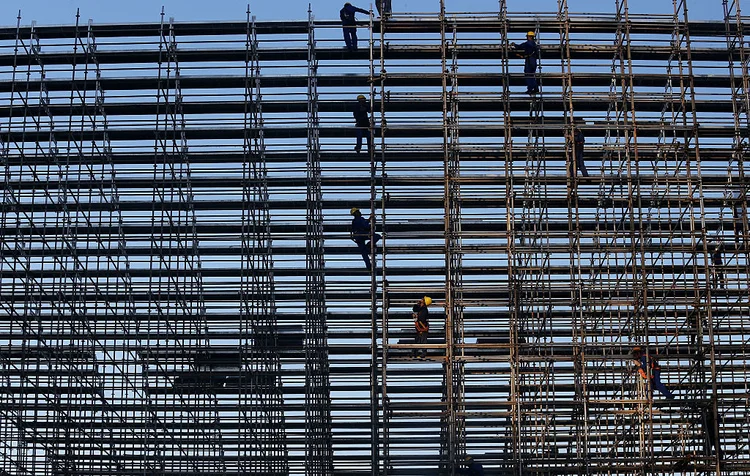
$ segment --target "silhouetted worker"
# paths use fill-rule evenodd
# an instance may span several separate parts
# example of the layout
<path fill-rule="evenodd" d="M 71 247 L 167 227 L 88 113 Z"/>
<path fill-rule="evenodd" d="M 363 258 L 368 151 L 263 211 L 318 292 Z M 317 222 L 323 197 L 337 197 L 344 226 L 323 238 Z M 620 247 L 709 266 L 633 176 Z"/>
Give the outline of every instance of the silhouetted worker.
<path fill-rule="evenodd" d="M 651 394 L 655 388 L 669 400 L 674 399 L 674 395 L 670 392 L 662 382 L 660 378 L 661 368 L 657 360 L 643 351 L 641 347 L 634 347 L 631 352 L 634 364 L 642 378 L 648 380 L 650 377 L 649 388 Z"/>
<path fill-rule="evenodd" d="M 464 462 L 468 468 L 464 469 L 460 469 L 460 474 L 464 474 L 470 476 L 484 476 L 484 471 L 483 467 L 480 463 L 476 462 L 472 456 L 467 455 Z"/>
<path fill-rule="evenodd" d="M 367 269 L 371 269 L 370 253 L 371 249 L 371 240 L 374 239 L 375 245 L 381 237 L 378 233 L 372 233 L 370 221 L 363 218 L 362 214 L 359 209 L 355 207 L 350 210 L 350 214 L 354 217 L 352 221 L 351 230 L 351 238 L 357 245 Z"/>
<path fill-rule="evenodd" d="M 361 153 L 362 141 L 364 135 L 366 138 L 368 153 L 371 149 L 371 122 L 370 113 L 371 111 L 369 103 L 364 95 L 357 95 L 357 101 L 354 106 L 353 115 L 355 120 L 356 136 L 356 144 L 354 149 L 357 153 Z"/>
<path fill-rule="evenodd" d="M 713 284 L 718 284 L 719 287 L 723 289 L 725 286 L 725 277 L 724 273 L 722 269 L 723 263 L 722 250 L 721 243 L 715 245 L 715 247 L 711 257 L 712 261 L 713 268 L 713 272 L 715 279 L 715 283 Z"/>
<path fill-rule="evenodd" d="M 539 49 L 535 41 L 535 32 L 529 31 L 527 34 L 527 41 L 521 44 L 511 43 L 511 46 L 516 50 L 518 55 L 525 58 L 524 71 L 528 94 L 535 94 L 539 92 L 536 76 L 537 62 L 539 55 Z"/>
<path fill-rule="evenodd" d="M 583 177 L 588 177 L 588 174 L 583 157 L 585 138 L 582 132 L 578 127 L 574 127 L 573 136 L 573 146 L 575 157 L 575 170 L 571 161 L 569 168 L 571 178 L 575 175 L 576 170 L 580 171 Z"/>
<path fill-rule="evenodd" d="M 353 52 L 356 52 L 358 48 L 358 43 L 355 13 L 361 13 L 369 15 L 370 12 L 354 6 L 352 4 L 347 2 L 340 11 L 340 18 L 342 23 L 344 40 L 346 45 L 346 49 Z"/>
<path fill-rule="evenodd" d="M 721 446 L 717 431 L 718 425 L 721 421 L 720 416 L 717 420 L 712 404 L 702 409 L 702 421 L 705 437 L 705 451 L 707 456 L 713 455 L 714 451 L 718 459 L 721 460 L 722 456 Z"/>
<path fill-rule="evenodd" d="M 419 345 L 423 345 L 427 343 L 427 339 L 429 328 L 429 323 L 428 319 L 429 313 L 428 307 L 432 302 L 432 298 L 425 296 L 413 306 L 412 316 L 414 321 L 416 335 L 415 336 L 415 344 Z M 414 355 L 423 358 L 426 356 L 426 348 L 414 349 Z"/>
<path fill-rule="evenodd" d="M 387 19 L 391 13 L 392 9 L 392 0 L 376 0 L 376 5 L 379 15 L 383 16 Z"/>

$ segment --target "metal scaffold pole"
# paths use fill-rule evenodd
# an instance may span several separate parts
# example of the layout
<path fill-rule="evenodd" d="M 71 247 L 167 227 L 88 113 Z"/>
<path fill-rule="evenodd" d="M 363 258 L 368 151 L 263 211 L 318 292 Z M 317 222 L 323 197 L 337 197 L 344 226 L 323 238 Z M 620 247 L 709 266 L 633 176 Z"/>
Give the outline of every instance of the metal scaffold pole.
<path fill-rule="evenodd" d="M 373 116 L 376 109 L 375 105 L 379 105 L 379 125 L 373 124 L 373 145 L 379 138 L 380 150 L 376 151 L 374 145 L 371 152 L 371 216 L 376 217 L 377 199 L 376 187 L 380 181 L 380 221 L 382 236 L 380 243 L 381 253 L 381 315 L 380 380 L 377 384 L 377 377 L 373 377 L 372 381 L 380 391 L 380 418 L 381 437 L 378 443 L 378 450 L 382 455 L 382 464 L 379 469 L 383 476 L 391 475 L 390 446 L 390 423 L 391 413 L 388 392 L 389 332 L 389 293 L 387 275 L 388 264 L 387 257 L 388 234 L 386 201 L 388 176 L 387 171 L 388 151 L 386 141 L 387 126 L 386 111 L 387 102 L 386 37 L 389 17 L 381 12 L 379 23 L 371 23 L 370 33 L 371 37 L 370 48 L 370 93 Z M 377 270 L 374 269 L 372 283 L 373 288 L 371 310 L 374 322 L 373 331 L 377 330 Z M 377 246 L 373 241 L 372 245 L 373 262 L 377 263 Z M 379 37 L 375 40 L 375 26 L 379 27 Z M 380 176 L 375 178 L 379 164 Z M 371 225 L 375 231 L 375 219 Z M 379 95 L 379 101 L 375 102 L 375 97 Z"/>
<path fill-rule="evenodd" d="M 458 118 L 459 93 L 458 88 L 458 36 L 456 24 L 446 17 L 445 3 L 441 0 L 440 8 L 442 108 L 443 120 L 443 156 L 445 251 L 444 263 L 445 275 L 445 336 L 446 348 L 443 383 L 446 410 L 443 418 L 441 439 L 443 470 L 453 475 L 458 469 L 457 464 L 465 452 L 465 444 L 463 396 L 463 365 L 462 361 L 463 311 L 461 264 L 461 196 Z"/>
<path fill-rule="evenodd" d="M 378 275 L 377 242 L 374 238 L 376 227 L 378 171 L 374 127 L 375 96 L 374 72 L 375 64 L 374 27 L 373 11 L 371 11 L 368 19 L 369 47 L 369 107 L 371 124 L 366 132 L 369 136 L 367 142 L 369 162 L 370 186 L 369 202 L 370 206 L 370 231 L 369 252 L 372 262 L 369 270 L 370 278 L 370 321 L 371 325 L 370 360 L 370 414 L 371 426 L 370 430 L 371 446 L 371 471 L 373 475 L 381 475 L 380 456 L 381 451 L 380 432 L 382 418 L 379 406 L 381 394 L 385 395 L 384 382 L 378 382 L 381 375 L 380 367 L 385 366 L 386 350 L 386 330 L 378 330 L 378 290 L 377 279 Z M 380 22 L 381 42 L 385 23 L 383 15 Z M 382 266 L 383 281 L 385 281 L 385 262 Z M 383 308 L 383 317 L 387 313 Z M 382 345 L 378 345 L 379 337 Z M 381 246 L 385 246 L 384 241 Z"/>
<path fill-rule="evenodd" d="M 505 239 L 506 243 L 508 294 L 509 368 L 508 403 L 506 410 L 509 414 L 506 419 L 510 427 L 506 432 L 506 438 L 510 440 L 510 444 L 506 444 L 510 458 L 510 464 L 513 474 L 521 475 L 520 446 L 520 434 L 519 369 L 519 351 L 520 293 L 520 277 L 516 268 L 521 263 L 517 261 L 516 237 L 518 236 L 515 226 L 518 220 L 516 216 L 516 199 L 513 132 L 513 128 L 511 112 L 509 59 L 510 55 L 509 22 L 506 0 L 500 0 L 499 11 L 499 18 L 501 25 L 502 59 L 501 59 L 503 119 L 503 139 L 506 213 L 505 217 L 506 227 Z"/>
<path fill-rule="evenodd" d="M 736 288 L 741 289 L 750 289 L 750 262 L 747 258 L 747 251 L 750 247 L 749 207 L 748 202 L 749 193 L 746 160 L 750 146 L 750 141 L 746 134 L 750 127 L 750 56 L 745 40 L 744 29 L 749 17 L 742 15 L 740 0 L 723 0 L 725 36 L 728 56 L 730 97 L 732 108 L 732 153 L 727 165 L 722 211 L 731 217 L 731 230 L 733 241 L 724 240 L 725 254 L 728 258 L 724 265 L 734 264 L 726 274 L 736 276 Z M 747 445 L 738 446 L 733 452 L 728 446 L 724 449 L 720 429 L 720 422 L 728 420 L 747 410 L 740 405 L 734 405 L 722 398 L 727 391 L 721 387 L 721 394 L 714 394 L 709 410 L 713 418 L 704 422 L 709 426 L 706 431 L 713 431 L 714 441 L 706 440 L 706 452 L 716 456 L 716 473 L 722 470 L 722 454 L 727 461 L 734 452 L 746 451 Z M 711 309 L 729 308 L 730 312 L 723 313 L 714 319 L 714 326 L 718 330 L 731 326 L 740 335 L 744 334 L 750 310 L 742 300 L 743 296 L 733 296 L 734 287 L 727 276 L 726 283 L 727 297 L 714 295 L 715 302 L 711 304 Z M 722 352 L 717 352 L 715 357 L 721 362 L 726 362 Z M 722 222 L 721 232 L 723 237 L 727 231 Z M 729 474 L 729 466 L 724 464 L 725 474 Z M 736 322 L 733 318 L 734 314 L 740 316 Z M 710 448 L 715 441 L 716 449 Z M 716 359 L 711 362 L 716 366 Z"/>
<path fill-rule="evenodd" d="M 304 342 L 305 360 L 305 471 L 308 476 L 327 475 L 333 471 L 332 422 L 331 418 L 327 326 L 324 219 L 322 187 L 318 84 L 318 65 L 314 18 L 309 7 L 307 31 L 307 148 L 306 181 L 307 185 L 306 210 L 305 257 L 306 263 L 305 286 L 305 338 Z"/>

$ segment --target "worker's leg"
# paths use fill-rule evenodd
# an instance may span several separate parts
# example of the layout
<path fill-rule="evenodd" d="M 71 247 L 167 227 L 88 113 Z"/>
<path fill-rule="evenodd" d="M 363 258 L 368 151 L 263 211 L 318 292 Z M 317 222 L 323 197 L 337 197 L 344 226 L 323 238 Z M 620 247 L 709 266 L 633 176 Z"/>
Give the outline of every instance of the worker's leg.
<path fill-rule="evenodd" d="M 368 270 L 371 268 L 371 264 L 369 254 L 370 256 L 370 250 L 366 240 L 362 239 L 360 240 L 356 240 L 356 244 L 365 264 L 365 265 Z"/>
<path fill-rule="evenodd" d="M 714 451 L 720 461 L 722 458 L 722 454 L 720 442 L 718 439 L 716 424 L 716 420 L 713 416 L 713 409 L 705 409 L 703 412 L 702 419 L 705 435 L 706 436 L 705 443 L 706 455 L 712 455 Z"/>
<path fill-rule="evenodd" d="M 575 176 L 575 168 L 574 163 L 573 161 L 567 162 L 567 157 L 566 155 L 567 168 L 567 172 L 569 177 L 571 177 L 571 178 Z"/>
<path fill-rule="evenodd" d="M 527 87 L 527 92 L 531 93 L 538 92 L 538 87 L 536 79 L 536 61 L 527 60 L 524 67 L 525 79 Z"/>
<path fill-rule="evenodd" d="M 371 135 L 372 137 L 372 130 L 371 128 L 367 128 L 364 132 L 366 135 L 366 140 L 368 149 L 368 153 L 372 151 L 372 146 L 371 142 L 372 140 Z"/>
<path fill-rule="evenodd" d="M 364 129 L 360 127 L 356 127 L 355 134 L 356 132 L 356 141 L 355 150 L 358 154 L 361 151 L 363 135 L 364 135 Z"/>
<path fill-rule="evenodd" d="M 580 171 L 582 176 L 584 177 L 588 177 L 588 174 L 583 157 L 583 151 L 580 147 L 576 152 L 576 166 L 578 170 L 579 171 Z"/>
<path fill-rule="evenodd" d="M 343 27 L 343 35 L 346 47 L 348 50 L 352 50 L 352 32 L 354 29 L 350 27 Z"/>
<path fill-rule="evenodd" d="M 356 27 L 352 27 L 350 28 L 351 32 L 351 50 L 356 52 L 358 49 L 358 44 L 357 29 Z"/>
<path fill-rule="evenodd" d="M 427 332 L 418 332 L 417 338 L 417 342 L 419 345 L 423 345 L 427 343 Z M 423 357 L 427 355 L 427 350 L 423 347 L 419 349 L 418 350 L 419 355 Z"/>
<path fill-rule="evenodd" d="M 376 0 L 376 2 L 375 2 L 378 13 L 378 15 L 382 16 L 383 14 L 381 8 L 381 4 L 383 0 Z"/>
<path fill-rule="evenodd" d="M 392 0 L 382 0 L 382 1 L 384 5 L 383 11 L 384 10 L 386 16 L 391 14 L 392 12 Z"/>
<path fill-rule="evenodd" d="M 527 93 L 533 93 L 535 92 L 537 87 L 535 75 L 532 73 L 526 73 L 525 76 L 525 81 L 527 88 Z"/>
<path fill-rule="evenodd" d="M 654 370 L 652 377 L 652 388 L 658 391 L 668 399 L 672 399 L 675 397 L 660 380 L 660 371 Z"/>

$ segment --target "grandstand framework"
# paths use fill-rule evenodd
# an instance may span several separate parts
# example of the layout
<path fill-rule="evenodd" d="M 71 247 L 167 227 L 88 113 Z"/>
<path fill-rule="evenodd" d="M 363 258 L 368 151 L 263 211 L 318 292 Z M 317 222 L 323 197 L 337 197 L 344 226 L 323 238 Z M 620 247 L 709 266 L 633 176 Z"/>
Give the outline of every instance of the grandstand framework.
<path fill-rule="evenodd" d="M 750 54 L 740 0 L 712 0 L 724 21 L 692 21 L 686 0 L 671 0 L 672 15 L 630 11 L 627 0 L 601 6 L 602 13 L 575 13 L 564 0 L 551 12 L 517 13 L 500 0 L 494 12 L 451 12 L 438 0 L 434 12 L 359 18 L 359 51 L 345 51 L 339 21 L 318 20 L 311 9 L 305 21 L 261 21 L 247 11 L 240 22 L 178 23 L 163 12 L 157 23 L 100 25 L 77 16 L 72 26 L 24 25 L 0 29 L 0 140 L 3 176 L 0 234 L 0 475 L 460 475 L 465 454 L 483 463 L 487 475 L 750 475 L 750 246 L 746 159 L 750 145 Z M 350 207 L 366 211 L 382 239 L 371 247 L 375 265 L 368 272 L 350 235 Z M 523 64 L 511 44 L 522 42 L 527 31 L 534 31 L 540 48 L 538 95 L 525 94 Z M 637 345 L 659 359 L 662 379 L 677 397 L 668 401 L 635 372 L 629 352 Z M 369 153 L 354 152 L 353 104 L 358 93 L 366 95 L 374 115 Z M 416 358 L 411 306 L 424 295 L 432 298 L 426 357 Z M 577 160 L 576 127 L 585 134 L 585 174 Z"/>

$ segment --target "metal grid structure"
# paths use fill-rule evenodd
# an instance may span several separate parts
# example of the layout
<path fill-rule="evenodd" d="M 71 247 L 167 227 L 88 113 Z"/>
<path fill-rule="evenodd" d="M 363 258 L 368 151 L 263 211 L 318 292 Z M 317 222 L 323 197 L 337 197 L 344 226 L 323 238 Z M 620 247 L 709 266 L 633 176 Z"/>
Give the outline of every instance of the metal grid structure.
<path fill-rule="evenodd" d="M 173 22 L 124 25 L 22 26 L 0 29 L 0 132 L 4 175 L 0 256 L 0 475 L 458 474 L 465 453 L 482 462 L 488 474 L 748 474 L 750 470 L 750 329 L 748 179 L 743 162 L 750 143 L 750 70 L 740 0 L 714 0 L 725 21 L 690 21 L 687 0 L 673 0 L 673 15 L 639 15 L 617 0 L 607 14 L 576 14 L 561 0 L 553 13 L 515 14 L 501 0 L 495 13 L 447 12 L 441 0 L 434 14 L 401 13 L 360 23 L 360 51 L 342 52 L 338 21 L 262 22 L 247 13 L 246 21 L 208 24 Z M 372 272 L 367 272 L 349 236 L 349 207 L 368 210 L 381 238 Z M 637 344 L 660 359 L 663 380 L 678 396 L 673 402 L 654 395 L 631 368 L 629 350 Z M 522 66 L 510 45 L 535 30 L 541 50 L 539 95 L 524 94 Z M 368 91 L 374 119 L 370 154 L 353 153 L 352 102 Z M 410 308 L 424 294 L 434 298 L 426 358 L 416 359 Z M 573 131 L 577 126 L 586 133 L 585 157 L 590 176 L 579 173 Z"/>

